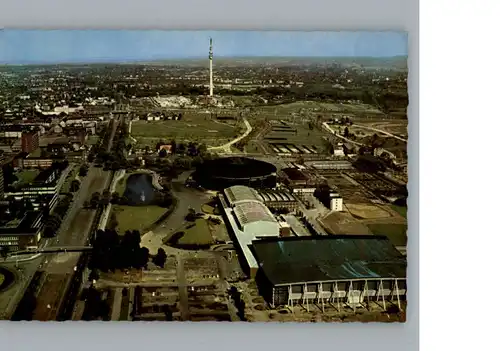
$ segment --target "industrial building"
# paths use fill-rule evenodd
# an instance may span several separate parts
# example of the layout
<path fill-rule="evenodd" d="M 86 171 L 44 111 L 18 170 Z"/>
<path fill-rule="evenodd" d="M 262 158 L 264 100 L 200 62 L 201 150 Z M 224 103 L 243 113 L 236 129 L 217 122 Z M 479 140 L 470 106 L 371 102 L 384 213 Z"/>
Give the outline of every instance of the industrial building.
<path fill-rule="evenodd" d="M 294 195 L 300 198 L 303 198 L 314 194 L 314 192 L 320 185 L 325 183 L 327 181 L 325 179 L 314 174 L 310 172 L 305 169 L 291 168 L 283 168 L 280 172 L 280 177 L 282 178 L 283 182 L 292 193 Z"/>
<path fill-rule="evenodd" d="M 277 209 L 285 209 L 289 211 L 294 211 L 298 209 L 299 204 L 298 199 L 286 190 L 281 190 L 263 189 L 258 191 L 258 196 L 261 201 L 270 208 Z"/>
<path fill-rule="evenodd" d="M 341 196 L 338 191 L 339 190 L 334 189 L 328 185 L 325 184 L 320 186 L 315 192 L 314 194 L 319 201 L 326 207 L 333 211 L 338 212 L 343 211 L 343 200 Z"/>
<path fill-rule="evenodd" d="M 250 249 L 251 242 L 264 237 L 278 237 L 282 231 L 286 234 L 286 229 L 280 229 L 282 228 L 274 216 L 260 199 L 258 192 L 254 189 L 243 186 L 233 186 L 226 189 L 218 195 L 224 219 L 229 232 L 235 239 L 238 249 L 244 258 L 243 267 L 249 272 L 250 276 L 254 277 L 258 269 L 258 264 Z"/>
<path fill-rule="evenodd" d="M 346 160 L 328 160 L 324 161 L 306 161 L 305 164 L 309 167 L 310 167 L 319 171 L 325 170 L 349 170 L 353 169 L 352 163 L 350 161 Z"/>
<path fill-rule="evenodd" d="M 401 307 L 401 301 L 406 300 L 406 259 L 391 243 L 387 237 L 370 235 L 365 236 L 335 235 L 336 236 L 316 237 L 269 238 L 252 241 L 252 249 L 259 268 L 256 279 L 263 296 L 272 307 L 300 304 L 308 309 L 310 304 L 315 304 L 324 309 L 328 304 L 339 309 L 343 307 L 355 308 L 365 308 L 370 301 L 376 301 L 386 308 L 386 303 L 393 303 Z"/>

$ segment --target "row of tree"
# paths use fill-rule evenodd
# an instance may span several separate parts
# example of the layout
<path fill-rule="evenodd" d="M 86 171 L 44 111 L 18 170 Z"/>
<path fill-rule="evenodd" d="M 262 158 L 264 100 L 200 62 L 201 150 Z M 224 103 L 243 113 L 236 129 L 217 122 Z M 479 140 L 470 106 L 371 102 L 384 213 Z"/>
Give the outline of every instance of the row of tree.
<path fill-rule="evenodd" d="M 96 271 L 98 270 L 106 272 L 118 269 L 126 269 L 133 268 L 140 269 L 147 268 L 150 256 L 149 250 L 145 247 L 140 247 L 141 238 L 139 230 L 126 231 L 123 235 L 119 235 L 117 231 L 113 229 L 106 230 L 98 230 L 92 243 L 92 252 L 89 267 L 93 272 L 89 278 L 90 280 L 98 278 Z M 161 247 L 153 258 L 153 263 L 163 268 L 167 258 L 167 256 L 164 250 Z"/>

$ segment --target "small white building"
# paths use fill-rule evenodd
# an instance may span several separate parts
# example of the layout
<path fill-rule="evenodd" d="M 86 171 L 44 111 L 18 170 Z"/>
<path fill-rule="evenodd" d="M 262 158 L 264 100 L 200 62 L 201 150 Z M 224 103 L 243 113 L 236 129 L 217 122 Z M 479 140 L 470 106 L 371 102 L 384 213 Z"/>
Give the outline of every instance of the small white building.
<path fill-rule="evenodd" d="M 330 208 L 332 211 L 339 212 L 343 211 L 343 200 L 341 196 L 337 193 L 331 193 L 330 196 Z"/>

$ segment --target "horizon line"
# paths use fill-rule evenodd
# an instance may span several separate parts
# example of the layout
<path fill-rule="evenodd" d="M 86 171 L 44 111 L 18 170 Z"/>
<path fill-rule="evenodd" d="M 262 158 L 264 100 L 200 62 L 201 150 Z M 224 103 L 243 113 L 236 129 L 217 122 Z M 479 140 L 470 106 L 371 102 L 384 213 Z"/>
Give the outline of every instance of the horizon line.
<path fill-rule="evenodd" d="M 203 54 L 198 56 L 189 56 L 181 57 L 141 59 L 98 59 L 83 61 L 51 61 L 53 60 L 45 61 L 28 60 L 17 62 L 0 62 L 0 66 L 18 66 L 41 65 L 67 65 L 90 64 L 116 64 L 139 63 L 153 63 L 165 61 L 200 60 L 209 60 Z M 404 55 L 374 56 L 269 56 L 265 55 L 247 56 L 226 56 L 224 55 L 215 57 L 214 61 L 217 61 L 216 58 L 229 59 L 261 59 L 265 58 L 282 59 L 367 59 L 365 58 L 374 59 L 408 58 L 408 54 Z"/>

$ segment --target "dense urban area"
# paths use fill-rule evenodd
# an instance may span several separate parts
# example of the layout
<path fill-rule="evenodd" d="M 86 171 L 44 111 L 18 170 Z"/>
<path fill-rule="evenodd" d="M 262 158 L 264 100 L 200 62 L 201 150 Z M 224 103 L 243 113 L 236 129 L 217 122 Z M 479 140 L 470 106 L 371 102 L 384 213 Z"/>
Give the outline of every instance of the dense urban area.
<path fill-rule="evenodd" d="M 216 58 L 210 49 L 209 59 L 107 64 L 0 65 L 0 319 L 52 321 L 75 320 L 150 321 L 266 321 L 337 322 L 360 321 L 400 322 L 406 320 L 407 168 L 407 58 Z"/>

